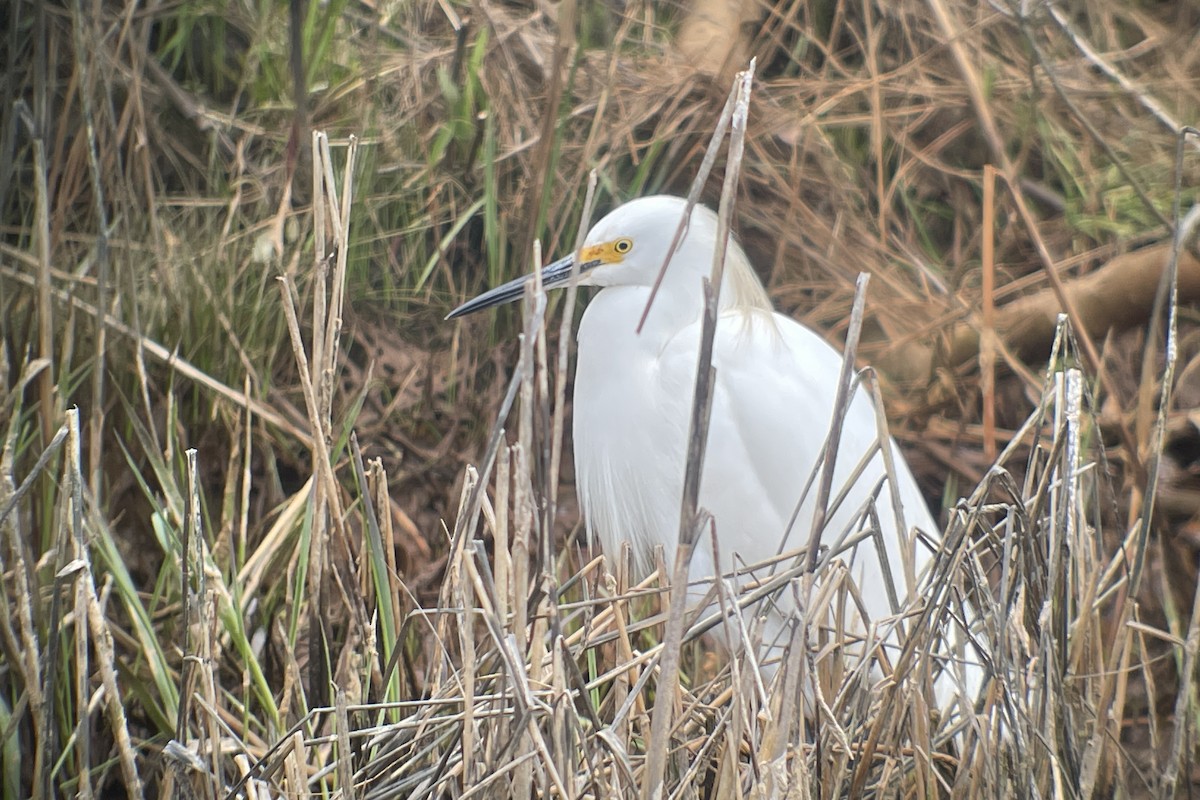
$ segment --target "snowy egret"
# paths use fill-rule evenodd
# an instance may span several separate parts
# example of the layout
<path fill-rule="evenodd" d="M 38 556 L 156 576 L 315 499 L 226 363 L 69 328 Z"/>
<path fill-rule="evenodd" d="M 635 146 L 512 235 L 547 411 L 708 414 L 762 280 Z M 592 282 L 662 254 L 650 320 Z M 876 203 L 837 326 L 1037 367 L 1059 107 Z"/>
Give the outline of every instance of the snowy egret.
<path fill-rule="evenodd" d="M 641 572 L 649 572 L 655 545 L 663 545 L 670 564 L 677 544 L 691 409 L 701 333 L 702 279 L 710 274 L 717 238 L 717 217 L 710 209 L 696 206 L 640 333 L 636 329 L 687 203 L 679 197 L 655 196 L 629 201 L 592 227 L 580 252 L 579 284 L 603 287 L 586 308 L 579 325 L 573 428 L 577 491 L 588 530 L 611 558 L 628 539 Z M 740 245 L 729 240 L 713 353 L 716 372 L 711 420 L 698 503 L 714 517 L 720 564 L 706 536 L 699 539 L 690 572 L 695 581 L 732 569 L 736 562 L 753 564 L 808 544 L 818 492 L 804 490 L 823 450 L 834 409 L 842 355 L 813 331 L 772 310 L 769 298 Z M 870 620 L 879 621 L 894 616 L 888 582 L 902 606 L 919 589 L 904 576 L 906 555 L 918 579 L 931 561 L 931 551 L 909 534 L 913 525 L 934 538 L 938 532 L 911 471 L 890 438 L 897 492 L 907 530 L 898 530 L 872 403 L 859 389 L 846 410 L 834 474 L 832 499 L 845 492 L 828 516 L 822 543 L 828 547 L 845 532 L 869 525 L 864 509 L 873 500 L 888 560 L 881 560 L 872 537 L 841 558 L 850 565 Z M 451 319 L 521 297 L 525 277 L 490 290 L 451 312 Z M 541 276 L 547 289 L 568 283 L 574 259 L 568 256 L 547 266 Z M 936 692 L 943 701 L 957 683 L 945 672 Z M 964 684 L 971 690 L 978 681 L 977 669 L 970 668 Z M 870 452 L 875 451 L 849 488 L 845 486 Z"/>

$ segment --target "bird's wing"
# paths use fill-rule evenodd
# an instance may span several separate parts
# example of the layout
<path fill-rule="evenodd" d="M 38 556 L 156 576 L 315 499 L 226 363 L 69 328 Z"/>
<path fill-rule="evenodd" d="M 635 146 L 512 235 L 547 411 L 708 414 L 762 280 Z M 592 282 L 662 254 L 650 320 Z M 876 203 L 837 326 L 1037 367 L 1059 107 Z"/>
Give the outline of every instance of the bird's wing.
<path fill-rule="evenodd" d="M 731 313 L 722 315 L 714 342 L 713 363 L 717 370 L 700 501 L 715 517 L 722 565 L 729 568 L 734 552 L 747 564 L 771 558 L 781 549 L 801 548 L 809 539 L 817 492 L 815 480 L 785 540 L 784 535 L 825 444 L 833 416 L 842 356 L 814 332 L 781 315 Z M 843 425 L 831 497 L 836 497 L 878 437 L 874 407 L 861 389 L 848 408 Z M 871 542 L 859 548 L 850 561 L 861 585 L 882 586 L 885 572 L 901 577 L 902 549 L 913 553 L 905 531 L 898 537 L 888 487 L 879 492 L 876 506 L 889 555 L 886 570 Z M 699 324 L 686 328 L 666 346 L 659 361 L 664 387 L 687 388 L 674 394 L 687 402 L 691 397 L 700 332 Z M 886 475 L 882 457 L 877 454 L 848 492 L 838 511 L 831 515 L 821 542 L 831 546 Z M 932 530 L 933 525 L 913 477 L 897 453 L 896 472 L 907 525 Z M 881 595 L 872 615 L 890 611 L 887 595 Z M 914 555 L 918 576 L 928 558 L 921 550 Z M 905 579 L 895 581 L 898 598 L 908 593 Z"/>
<path fill-rule="evenodd" d="M 699 504 L 713 513 L 720 552 L 716 557 L 700 542 L 708 561 L 693 565 L 692 578 L 716 564 L 726 571 L 740 561 L 751 565 L 774 556 L 782 543 L 787 551 L 805 546 L 813 527 L 816 487 L 810 489 L 786 538 L 784 533 L 826 440 L 832 422 L 842 355 L 812 331 L 780 315 L 728 313 L 720 318 L 714 343 L 713 363 L 716 369 L 712 412 Z M 894 455 L 894 477 L 905 520 L 905 530 L 897 527 L 882 453 L 876 451 L 850 487 L 839 509 L 831 514 L 822 532 L 821 545 L 834 548 L 844 531 L 864 528 L 859 509 L 874 496 L 879 532 L 837 552 L 865 605 L 866 621 L 851 607 L 845 625 L 866 634 L 869 623 L 884 625 L 875 631 L 894 657 L 900 641 L 887 632 L 901 607 L 911 608 L 933 556 L 910 532 L 914 526 L 935 537 L 938 532 L 910 470 L 889 436 L 887 443 Z M 876 448 L 878 422 L 867 392 L 859 388 L 845 413 L 834 473 L 831 500 L 850 482 L 864 456 Z M 690 408 L 700 334 L 699 324 L 684 330 L 667 345 L 659 360 L 663 386 L 677 390 L 659 392 Z M 936 680 L 936 692 L 943 707 L 957 695 L 959 679 L 971 697 L 981 684 L 983 671 L 969 658 Z M 946 638 L 948 652 L 958 652 L 970 638 L 952 618 L 944 618 L 940 633 Z M 765 641 L 778 641 L 783 631 L 780 615 L 766 615 Z M 791 603 L 789 591 L 776 596 L 784 608 Z"/>

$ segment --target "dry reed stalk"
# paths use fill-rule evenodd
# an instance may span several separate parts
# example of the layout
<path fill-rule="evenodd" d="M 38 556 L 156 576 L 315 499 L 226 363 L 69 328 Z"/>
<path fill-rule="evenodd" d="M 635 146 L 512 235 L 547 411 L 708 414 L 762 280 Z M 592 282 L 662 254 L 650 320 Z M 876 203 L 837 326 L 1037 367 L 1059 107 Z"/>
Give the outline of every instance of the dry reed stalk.
<path fill-rule="evenodd" d="M 586 193 L 573 251 L 574 258 L 570 279 L 567 285 L 560 328 L 555 378 L 555 387 L 549 468 L 548 504 L 546 517 L 549 524 L 553 522 L 557 505 L 558 483 L 557 476 L 561 474 L 561 461 L 566 404 L 567 369 L 573 330 L 572 325 L 578 290 L 579 271 L 581 260 L 580 254 L 587 232 L 590 228 L 597 181 L 597 172 L 593 169 L 589 174 Z"/>
<path fill-rule="evenodd" d="M 87 555 L 81 555 L 85 568 L 79 579 L 87 593 L 87 618 L 91 633 L 91 641 L 96 653 L 96 662 L 104 694 L 104 699 L 126 793 L 130 800 L 144 796 L 143 784 L 137 768 L 135 747 L 117 678 L 115 644 L 108 622 L 104 615 L 101 601 L 96 591 L 89 559 Z"/>
<path fill-rule="evenodd" d="M 458 598 L 458 587 L 460 566 L 466 535 L 461 535 L 452 540 L 452 547 L 448 558 L 446 573 L 440 589 L 435 630 L 437 641 L 450 642 L 453 638 L 450 628 L 452 614 L 445 611 L 455 607 L 454 601 Z M 480 483 L 479 477 L 474 468 L 469 466 L 465 474 L 459 504 L 458 513 L 460 518 L 469 513 L 471 499 L 475 494 Z M 436 692 L 458 676 L 447 658 L 440 658 L 430 677 L 431 689 Z"/>
<path fill-rule="evenodd" d="M 513 502 L 516 525 L 512 548 L 512 584 L 515 594 L 512 601 L 514 635 L 517 647 L 522 654 L 528 650 L 528 596 L 523 596 L 531 580 L 530 560 L 532 553 L 530 545 L 530 528 L 532 517 L 530 506 L 528 485 L 529 468 L 525 448 L 519 442 L 512 447 L 515 484 Z"/>
<path fill-rule="evenodd" d="M 995 320 L 995 210 L 994 205 L 995 183 L 995 168 L 989 164 L 984 167 L 983 176 L 982 289 L 982 328 L 980 336 L 980 385 L 983 407 L 982 413 L 984 457 L 994 461 L 996 454 L 995 413 L 996 409 L 995 386 L 995 353 L 996 343 Z"/>
<path fill-rule="evenodd" d="M 286 779 L 285 787 L 286 795 L 290 800 L 309 800 L 310 796 L 306 772 L 305 757 L 307 750 L 303 736 L 297 731 L 288 740 L 290 745 L 285 752 L 283 759 L 283 766 Z"/>
<path fill-rule="evenodd" d="M 689 427 L 687 462 L 680 517 L 679 542 L 674 561 L 667 623 L 664 633 L 663 657 L 659 661 L 660 678 L 651 719 L 650 741 L 642 781 L 642 797 L 646 800 L 658 800 L 663 794 L 663 783 L 673 718 L 673 709 L 678 703 L 676 693 L 686 607 L 688 576 L 695 542 L 709 524 L 709 519 L 698 506 L 701 474 L 712 404 L 715 373 L 712 364 L 712 348 L 716 330 L 718 306 L 742 154 L 755 65 L 752 60 L 750 67 L 735 79 L 729 110 L 730 143 L 718 219 L 717 235 L 711 277 L 705 287 L 705 302 L 692 412 Z M 686 211 L 655 285 L 657 289 L 688 215 Z M 723 131 L 720 127 L 714 142 L 721 142 Z M 653 291 L 647 305 L 646 314 L 655 299 Z M 716 152 L 711 144 L 709 153 Z"/>
<path fill-rule="evenodd" d="M 304 565 L 306 592 L 310 601 L 308 620 L 310 660 L 309 700 L 323 706 L 329 695 L 329 677 L 326 664 L 327 644 L 331 639 L 327 625 L 329 601 L 325 593 L 328 569 L 337 569 L 331 558 L 331 542 L 346 546 L 345 515 L 329 452 L 333 439 L 332 420 L 333 382 L 336 377 L 344 293 L 346 253 L 349 247 L 349 226 L 357 141 L 351 136 L 342 183 L 340 200 L 327 136 L 319 131 L 312 134 L 314 173 L 314 208 L 327 209 L 328 215 L 313 211 L 318 220 L 323 217 L 331 227 L 337 260 L 333 276 L 329 278 L 327 268 L 329 255 L 322 249 L 314 250 L 315 281 L 312 354 L 306 354 L 295 307 L 293 283 L 288 275 L 278 277 L 282 304 L 310 427 L 312 469 L 315 480 L 312 485 L 312 527 Z"/>
<path fill-rule="evenodd" d="M 62 484 L 67 487 L 55 509 L 44 511 L 56 529 L 54 538 L 53 571 L 47 628 L 47 640 L 41 672 L 45 682 L 43 692 L 44 702 L 35 758 L 34 796 L 52 796 L 54 791 L 51 782 L 51 759 L 66 756 L 55 752 L 60 717 L 56 701 L 58 681 L 70 661 L 60 653 L 64 625 L 73 622 L 77 637 L 86 635 L 78 630 L 86 627 L 83 616 L 77 614 L 72 621 L 65 618 L 62 612 L 68 580 L 79 570 L 77 561 L 68 562 L 68 558 L 78 547 L 83 538 L 82 523 L 82 507 L 83 481 L 79 413 L 73 408 L 68 414 L 64 426 L 67 430 Z M 86 751 L 90 749 L 90 730 L 84 732 L 79 746 Z M 86 718 L 90 704 L 85 696 L 78 712 Z M 78 791 L 82 794 L 91 794 L 91 785 L 81 784 Z M 75 684 L 79 695 L 87 696 L 86 685 Z M 64 693 L 70 693 L 71 682 L 69 677 L 64 677 Z M 86 781 L 91 775 L 86 769 L 80 780 Z M 77 590 L 75 609 L 79 610 Z M 85 640 L 82 650 L 87 653 Z M 77 649 L 81 645 L 76 637 Z"/>
<path fill-rule="evenodd" d="M 353 752 L 350 740 L 351 731 L 347 698 L 345 691 L 339 688 L 335 698 L 335 733 L 337 744 L 337 755 L 336 764 L 338 783 L 343 800 L 356 800 L 357 793 L 352 774 L 352 758 Z"/>
<path fill-rule="evenodd" d="M 41 474 L 53 453 L 57 452 L 68 436 L 68 426 L 64 423 L 52 438 L 33 470 L 20 487 L 12 488 L 12 458 L 17 429 L 15 416 L 11 423 L 0 460 L 6 484 L 6 505 L 0 523 L 8 550 L 4 572 L 12 572 L 16 608 L 14 618 L 18 629 L 15 636 L 6 623 L 6 638 L 10 651 L 22 654 L 21 660 L 15 662 L 21 674 L 33 720 L 37 720 L 38 746 L 34 753 L 35 797 L 43 794 L 45 764 L 48 756 L 43 753 L 44 737 L 41 733 L 47 702 L 43 689 L 43 657 L 34 621 L 35 599 L 32 592 L 36 576 L 27 544 L 13 513 L 21 496 Z M 38 370 L 26 369 L 26 384 L 37 374 Z"/>
<path fill-rule="evenodd" d="M 1159 294 L 1165 294 L 1166 323 L 1165 363 L 1162 374 L 1160 407 L 1155 432 L 1155 457 L 1149 470 L 1146 507 L 1143 512 L 1143 525 L 1147 525 L 1155 506 L 1158 473 L 1162 462 L 1167 425 L 1167 411 L 1173 389 L 1178 355 L 1178 263 L 1184 241 L 1191 237 L 1180 211 L 1185 144 L 1190 139 L 1200 140 L 1200 130 L 1182 126 L 1178 131 L 1177 142 L 1173 212 L 1175 231 L 1172 241 L 1172 254 Z M 1185 722 L 1195 710 L 1195 680 L 1197 659 L 1200 655 L 1200 591 L 1195 591 L 1187 628 L 1180 677 L 1174 712 L 1175 724 L 1170 751 L 1171 755 L 1158 788 L 1163 798 L 1175 794 L 1180 767 L 1185 757 L 1186 743 L 1192 736 Z M 1189 214 L 1190 226 L 1197 225 L 1197 214 Z"/>
<path fill-rule="evenodd" d="M 473 713 L 477 700 L 476 678 L 475 627 L 474 617 L 476 610 L 475 596 L 470 590 L 470 581 L 463 581 L 463 568 L 470 569 L 475 557 L 474 542 L 464 546 L 460 557 L 449 567 L 451 585 L 457 584 L 454 596 L 460 608 L 458 620 L 458 629 L 462 658 L 462 667 L 457 678 L 461 681 L 463 701 L 463 717 L 461 725 L 462 769 L 464 785 L 471 785 L 475 782 L 477 773 L 475 766 L 475 722 Z"/>
<path fill-rule="evenodd" d="M 36 133 L 33 142 L 34 157 L 35 209 L 34 231 L 37 251 L 36 256 L 36 279 L 38 322 L 38 356 L 51 364 L 57 363 L 54 344 L 52 304 L 50 220 L 47 178 L 47 168 L 43 140 Z M 51 442 L 54 434 L 57 405 L 55 401 L 53 369 L 46 369 L 38 375 L 39 413 L 43 442 Z"/>
<path fill-rule="evenodd" d="M 65 515 L 72 559 L 71 564 L 60 571 L 60 576 L 69 569 L 74 577 L 74 622 L 73 626 L 75 673 L 73 684 L 75 706 L 78 716 L 75 722 L 77 796 L 90 800 L 94 797 L 91 772 L 91 747 L 89 661 L 88 593 L 82 576 L 84 564 L 80 554 L 86 551 L 83 527 L 83 474 L 78 411 L 72 408 L 67 415 L 69 431 L 65 477 L 70 490 L 66 495 L 68 509 Z"/>
<path fill-rule="evenodd" d="M 497 618 L 505 625 L 510 625 L 510 610 L 523 600 L 512 577 L 513 571 L 509 537 L 509 505 L 511 450 L 507 447 L 503 447 L 498 451 L 496 464 L 495 517 L 492 527 L 494 546 L 494 577 L 497 588 L 496 603 Z"/>

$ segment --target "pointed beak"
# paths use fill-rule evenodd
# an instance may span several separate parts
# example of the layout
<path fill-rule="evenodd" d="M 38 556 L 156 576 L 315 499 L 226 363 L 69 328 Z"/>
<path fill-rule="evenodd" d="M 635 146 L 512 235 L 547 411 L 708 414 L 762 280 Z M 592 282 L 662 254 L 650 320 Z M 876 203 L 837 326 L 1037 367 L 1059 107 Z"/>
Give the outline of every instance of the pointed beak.
<path fill-rule="evenodd" d="M 532 275 L 526 275 L 489 290 L 456 308 L 446 316 L 447 320 L 464 316 L 481 310 L 511 302 L 520 298 L 523 294 L 526 282 L 532 280 Z M 566 285 L 570 280 L 574 259 L 574 255 L 565 257 L 546 266 L 541 273 L 544 288 L 548 290 Z M 579 272 L 581 284 L 587 272 L 600 265 L 601 261 L 598 259 L 581 263 Z"/>

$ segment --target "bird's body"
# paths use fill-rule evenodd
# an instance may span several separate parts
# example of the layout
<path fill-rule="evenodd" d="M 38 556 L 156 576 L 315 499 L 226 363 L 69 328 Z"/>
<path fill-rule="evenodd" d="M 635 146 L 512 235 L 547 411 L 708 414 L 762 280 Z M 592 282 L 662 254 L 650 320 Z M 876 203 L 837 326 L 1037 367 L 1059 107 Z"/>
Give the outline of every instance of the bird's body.
<path fill-rule="evenodd" d="M 623 540 L 631 542 L 636 565 L 644 574 L 650 568 L 655 546 L 662 545 L 670 564 L 676 547 L 701 330 L 703 279 L 710 274 L 716 243 L 716 215 L 697 205 L 640 333 L 637 326 L 686 204 L 677 197 L 649 197 L 625 203 L 594 226 L 582 250 L 580 284 L 604 287 L 590 302 L 580 323 L 573 414 L 577 489 L 588 529 L 607 554 L 615 557 Z M 713 353 L 716 381 L 698 505 L 712 514 L 721 553 L 714 554 L 707 535 L 699 539 L 690 575 L 696 581 L 806 546 L 812 529 L 818 491 L 813 476 L 833 420 L 842 355 L 816 333 L 773 310 L 742 249 L 732 240 L 728 248 Z M 821 543 L 830 547 L 846 530 L 867 527 L 863 510 L 872 498 L 887 554 L 886 566 L 872 537 L 842 555 L 861 591 L 868 620 L 877 621 L 894 616 L 889 581 L 901 605 L 919 590 L 904 569 L 908 562 L 919 579 L 932 557 L 928 548 L 917 543 L 912 527 L 936 536 L 936 528 L 909 468 L 889 438 L 905 528 L 898 527 L 882 453 L 876 448 L 878 419 L 866 394 L 857 390 L 845 414 L 829 501 L 844 495 L 829 517 Z M 513 298 L 515 283 L 489 292 L 461 309 L 462 313 Z M 546 269 L 546 286 L 564 283 L 571 263 L 567 258 Z M 848 490 L 846 483 L 872 451 L 872 456 Z M 869 623 L 859 618 L 854 626 L 862 633 Z"/>
<path fill-rule="evenodd" d="M 629 540 L 642 571 L 650 569 L 654 546 L 663 545 L 669 560 L 677 543 L 690 420 L 701 332 L 701 277 L 708 274 L 712 250 L 707 260 L 691 259 L 672 283 L 663 287 L 640 334 L 635 331 L 650 294 L 649 286 L 614 286 L 601 291 L 587 306 L 580 324 L 574 398 L 575 481 L 588 528 L 607 554 L 615 554 L 623 540 Z M 713 347 L 713 402 L 699 502 L 715 518 L 719 542 L 724 543 L 721 571 L 730 571 L 735 557 L 743 564 L 764 561 L 780 551 L 805 546 L 811 529 L 818 491 L 811 487 L 785 541 L 784 533 L 819 458 L 831 425 L 842 356 L 810 329 L 730 291 L 727 279 Z M 868 496 L 877 496 L 876 509 L 893 545 L 889 564 L 903 565 L 889 492 L 877 490 L 886 470 L 878 453 L 827 523 L 835 536 L 859 514 Z M 844 420 L 833 485 L 835 496 L 878 437 L 874 408 L 861 390 L 855 395 Z M 936 530 L 912 475 L 897 452 L 895 461 L 905 520 L 929 533 Z M 708 537 L 702 537 L 693 560 L 692 578 L 711 577 L 715 564 Z M 882 586 L 882 566 L 864 553 L 861 563 L 864 585 Z M 739 252 L 727 265 L 728 270 L 750 269 Z M 876 617 L 891 615 L 890 604 L 869 609 Z M 907 588 L 902 580 L 897 589 L 902 598 Z"/>

